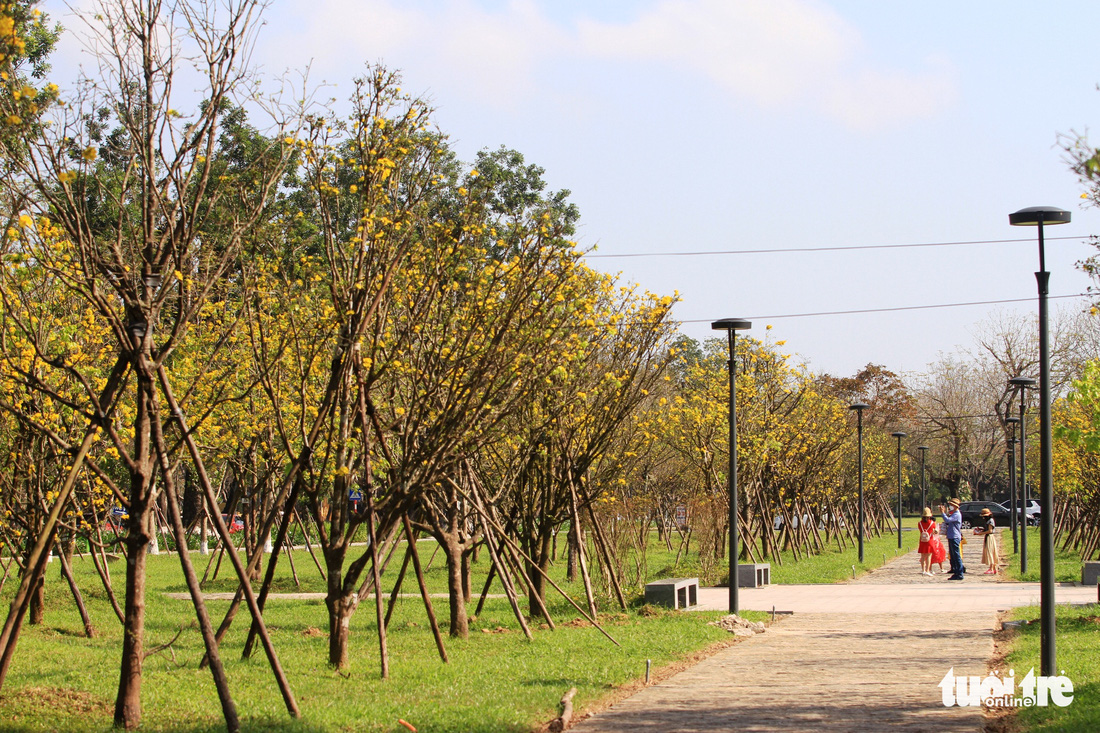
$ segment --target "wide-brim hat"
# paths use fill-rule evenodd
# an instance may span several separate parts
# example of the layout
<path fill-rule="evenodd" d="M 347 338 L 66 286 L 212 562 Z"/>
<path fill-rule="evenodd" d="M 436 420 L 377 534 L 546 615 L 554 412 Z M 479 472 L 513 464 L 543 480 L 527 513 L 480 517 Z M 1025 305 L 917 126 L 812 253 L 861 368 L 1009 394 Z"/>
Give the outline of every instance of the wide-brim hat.
<path fill-rule="evenodd" d="M 925 507 L 922 514 L 922 517 L 927 518 L 931 518 L 932 516 L 932 512 L 930 508 L 929 507 Z"/>
<path fill-rule="evenodd" d="M 956 508 L 960 507 L 960 502 L 957 498 L 953 498 L 948 500 L 948 504 Z"/>
<path fill-rule="evenodd" d="M 992 513 L 990 509 L 986 508 L 983 508 L 980 513 L 981 516 L 991 516 Z"/>

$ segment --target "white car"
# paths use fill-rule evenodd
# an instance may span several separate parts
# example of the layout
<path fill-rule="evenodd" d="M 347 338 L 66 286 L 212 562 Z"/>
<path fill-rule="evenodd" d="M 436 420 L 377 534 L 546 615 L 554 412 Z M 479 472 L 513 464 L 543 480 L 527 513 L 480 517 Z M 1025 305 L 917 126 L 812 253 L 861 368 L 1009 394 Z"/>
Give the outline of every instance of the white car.
<path fill-rule="evenodd" d="M 1025 506 L 1024 500 L 1018 498 L 1017 503 L 1017 508 L 1025 513 L 1027 518 L 1027 523 L 1032 526 L 1038 525 L 1042 514 L 1041 505 L 1033 499 L 1028 499 Z M 1002 506 L 1011 511 L 1011 503 L 1007 501 L 1002 503 Z"/>

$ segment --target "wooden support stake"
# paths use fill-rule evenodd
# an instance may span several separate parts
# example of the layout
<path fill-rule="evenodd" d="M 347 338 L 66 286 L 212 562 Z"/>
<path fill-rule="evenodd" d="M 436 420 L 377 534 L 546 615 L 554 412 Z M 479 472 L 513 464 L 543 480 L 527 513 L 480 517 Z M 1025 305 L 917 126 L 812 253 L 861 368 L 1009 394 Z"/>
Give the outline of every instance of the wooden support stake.
<path fill-rule="evenodd" d="M 369 537 L 373 580 L 375 591 L 374 592 L 380 654 L 381 679 L 388 679 L 389 675 L 387 644 L 380 579 L 379 557 L 375 524 L 375 516 L 372 495 L 369 490 L 364 493 L 364 500 L 366 504 L 368 532 Z"/>
<path fill-rule="evenodd" d="M 221 661 L 212 623 L 202 594 L 202 590 L 190 559 L 186 531 L 183 525 L 165 446 L 162 426 L 157 411 L 151 410 L 151 422 L 153 442 L 160 468 L 172 526 L 177 546 L 177 551 L 199 624 L 211 670 L 227 728 L 232 733 L 240 732 L 240 724 L 235 705 L 230 693 L 227 676 Z"/>
<path fill-rule="evenodd" d="M 297 511 L 295 506 L 292 510 L 295 519 L 298 523 L 303 532 L 304 541 L 307 549 L 320 573 L 322 580 L 327 580 L 325 571 L 319 562 L 311 545 L 308 532 L 303 521 Z"/>
<path fill-rule="evenodd" d="M 551 584 L 559 594 L 589 621 L 602 634 L 617 646 L 621 646 L 598 622 L 583 609 L 528 556 L 507 535 L 502 533 L 501 537 L 512 549 L 535 568 L 545 580 Z M 486 530 L 490 524 L 500 532 L 500 525 L 488 515 L 479 503 L 475 503 L 478 512 L 487 524 Z M 471 498 L 463 492 L 464 496 L 468 499 Z"/>
<path fill-rule="evenodd" d="M 65 552 L 59 550 L 58 555 L 61 566 L 62 572 L 68 584 L 76 605 L 84 627 L 85 634 L 87 638 L 94 638 L 96 634 L 81 593 L 73 575 L 69 561 L 66 557 Z"/>
<path fill-rule="evenodd" d="M 182 436 L 195 468 L 217 531 L 222 543 L 229 545 L 230 534 L 217 505 L 217 499 L 197 445 L 185 419 L 183 411 L 175 400 L 165 368 L 161 364 L 157 369 L 161 389 Z M 237 595 L 243 592 L 253 619 L 259 619 L 259 634 L 272 671 L 289 714 L 298 719 L 301 714 L 266 628 L 256 602 L 256 598 L 249 580 L 250 570 L 245 568 L 236 552 L 227 552 L 237 574 L 240 586 Z"/>
<path fill-rule="evenodd" d="M 587 507 L 595 535 L 597 547 L 597 552 L 601 554 L 610 580 L 620 606 L 623 611 L 627 611 L 627 604 L 615 570 L 613 566 L 609 548 L 603 532 L 590 502 Z M 642 547 L 643 554 L 646 548 Z"/>
<path fill-rule="evenodd" d="M 411 548 L 407 548 L 406 552 L 393 589 L 385 616 L 384 621 L 384 625 L 387 629 L 398 598 L 407 569 L 411 561 Z"/>
<path fill-rule="evenodd" d="M 416 543 L 416 537 L 412 530 L 411 524 L 407 516 L 402 517 L 404 526 L 406 540 L 408 544 L 408 555 L 411 556 L 422 599 L 428 616 L 429 622 L 441 659 L 445 663 L 449 662 L 441 633 L 420 564 Z"/>

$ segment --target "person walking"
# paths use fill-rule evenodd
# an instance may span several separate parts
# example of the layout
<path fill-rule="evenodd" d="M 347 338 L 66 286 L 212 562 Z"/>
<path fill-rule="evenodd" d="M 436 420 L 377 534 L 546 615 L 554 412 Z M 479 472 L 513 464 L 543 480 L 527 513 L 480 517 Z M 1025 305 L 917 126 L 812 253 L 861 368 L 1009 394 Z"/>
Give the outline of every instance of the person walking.
<path fill-rule="evenodd" d="M 988 568 L 984 574 L 997 574 L 1000 559 L 996 540 L 995 523 L 991 511 L 987 508 L 983 508 L 981 514 L 985 525 L 974 529 L 975 534 L 984 537 L 983 546 L 982 561 Z"/>
<path fill-rule="evenodd" d="M 963 564 L 961 553 L 961 547 L 962 535 L 961 530 L 962 518 L 959 510 L 960 502 L 958 498 L 951 498 L 946 505 L 939 505 L 943 519 L 944 533 L 947 538 L 952 572 L 948 580 L 963 580 L 966 568 Z"/>
<path fill-rule="evenodd" d="M 933 555 L 937 531 L 937 525 L 933 517 L 930 507 L 924 507 L 921 520 L 918 522 L 917 529 L 919 533 L 920 541 L 918 547 L 918 552 L 920 559 L 921 575 L 932 576 L 931 567 L 933 563 Z"/>

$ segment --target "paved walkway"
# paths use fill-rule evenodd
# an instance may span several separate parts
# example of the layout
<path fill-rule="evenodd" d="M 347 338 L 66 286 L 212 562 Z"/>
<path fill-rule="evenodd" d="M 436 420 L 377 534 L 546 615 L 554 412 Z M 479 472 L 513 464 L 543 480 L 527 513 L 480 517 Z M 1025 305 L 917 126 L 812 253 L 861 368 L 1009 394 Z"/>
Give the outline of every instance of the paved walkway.
<path fill-rule="evenodd" d="M 651 686 L 572 727 L 578 733 L 616 733 L 746 731 L 895 731 L 914 732 L 981 731 L 985 720 L 979 708 L 943 707 L 939 682 L 952 667 L 956 674 L 986 676 L 997 610 L 1039 602 L 1038 584 L 998 582 L 999 576 L 982 576 L 980 543 L 971 541 L 964 549 L 964 561 L 970 572 L 964 581 L 947 581 L 947 576 L 921 577 L 916 552 L 897 558 L 884 567 L 847 584 L 787 586 L 740 590 L 739 601 L 742 609 L 792 611 L 793 615 L 660 683 Z M 1057 602 L 1096 602 L 1096 589 L 1061 586 L 1056 591 Z M 728 588 L 700 589 L 702 608 L 727 609 Z"/>

